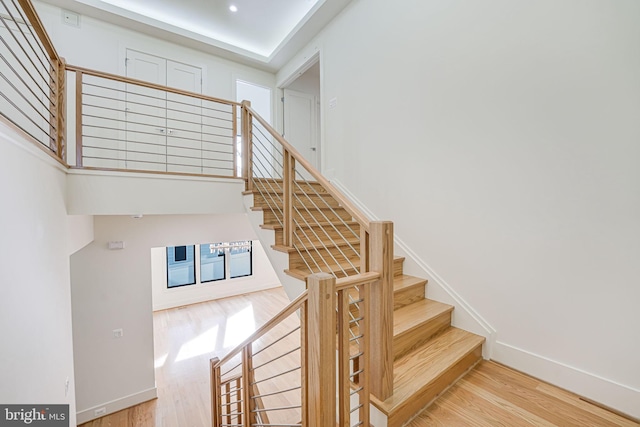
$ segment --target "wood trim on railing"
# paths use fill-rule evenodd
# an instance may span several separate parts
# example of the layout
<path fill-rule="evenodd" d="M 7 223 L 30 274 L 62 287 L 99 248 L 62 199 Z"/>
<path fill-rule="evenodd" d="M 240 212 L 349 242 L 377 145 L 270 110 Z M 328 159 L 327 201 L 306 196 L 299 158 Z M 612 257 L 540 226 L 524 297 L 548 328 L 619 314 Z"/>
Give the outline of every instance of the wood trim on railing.
<path fill-rule="evenodd" d="M 76 148 L 76 167 L 83 167 L 83 139 L 82 135 L 83 109 L 83 71 L 76 71 L 75 81 L 76 91 L 76 102 L 75 100 L 76 116 L 75 142 Z"/>
<path fill-rule="evenodd" d="M 253 118 L 254 118 L 282 145 L 284 150 L 288 151 L 298 164 L 304 167 L 318 183 L 322 185 L 332 197 L 338 201 L 341 207 L 345 209 L 352 217 L 368 231 L 370 221 L 365 214 L 360 211 L 354 204 L 339 191 L 307 160 L 289 143 L 267 122 L 254 110 L 248 105 L 247 109 Z"/>
<path fill-rule="evenodd" d="M 283 164 L 283 244 L 287 247 L 293 247 L 294 224 L 293 193 L 295 174 L 295 159 L 290 155 L 289 151 L 285 149 L 283 155 L 284 155 Z"/>
<path fill-rule="evenodd" d="M 372 271 L 342 278 L 336 279 L 336 290 L 340 290 L 355 286 L 363 285 L 369 283 L 373 282 L 377 280 L 381 277 L 381 273 L 379 272 Z"/>
<path fill-rule="evenodd" d="M 252 370 L 252 343 L 248 343 L 242 350 L 242 411 L 244 415 L 242 418 L 242 423 L 244 427 L 249 427 L 255 423 L 255 413 L 252 412 L 253 407 L 251 398 L 253 389 L 251 384 L 253 379 Z"/>
<path fill-rule="evenodd" d="M 380 278 L 372 283 L 369 307 L 370 325 L 370 348 L 376 349 L 370 356 L 371 381 L 370 386 L 372 394 L 382 402 L 393 394 L 393 308 L 394 303 L 393 286 L 393 223 L 388 221 L 375 221 L 370 223 L 370 271 L 380 272 Z"/>
<path fill-rule="evenodd" d="M 307 277 L 307 291 L 309 295 L 307 315 L 307 329 L 314 332 L 307 337 L 308 342 L 307 351 L 307 363 L 308 427 L 324 427 L 336 425 L 336 351 L 335 347 L 336 333 L 336 302 L 335 277 L 326 273 L 317 273 Z"/>
<path fill-rule="evenodd" d="M 32 26 L 44 48 L 49 56 L 49 59 L 55 64 L 59 63 L 60 58 L 56 51 L 54 46 L 49 37 L 31 1 L 29 0 L 18 0 L 18 2 L 22 8 L 28 20 Z"/>
<path fill-rule="evenodd" d="M 242 158 L 242 176 L 245 180 L 245 190 L 250 192 L 253 188 L 252 169 L 252 117 L 248 110 L 251 106 L 251 102 L 246 100 L 242 102 L 241 119 Z"/>
<path fill-rule="evenodd" d="M 221 387 L 220 380 L 220 368 L 215 366 L 218 364 L 219 360 L 216 356 L 215 358 L 210 359 L 210 373 L 211 395 L 211 423 L 212 427 L 218 427 L 220 423 L 220 412 L 219 412 L 222 402 L 221 403 L 220 388 Z"/>
<path fill-rule="evenodd" d="M 338 291 L 337 303 L 338 359 L 338 390 L 338 419 L 341 425 L 350 425 L 350 393 L 351 389 L 350 384 L 350 344 L 349 339 L 350 337 L 348 332 L 350 328 L 349 319 L 349 314 L 350 310 L 348 296 L 349 290 L 344 290 Z"/>
<path fill-rule="evenodd" d="M 58 89 L 56 106 L 57 124 L 57 154 L 62 160 L 66 162 L 67 141 L 67 124 L 66 120 L 67 110 L 67 83 L 65 66 L 66 62 L 64 58 L 60 58 L 57 67 L 58 74 L 57 91 Z"/>
<path fill-rule="evenodd" d="M 193 92 L 186 91 L 140 80 L 108 73 L 101 72 L 90 69 L 67 64 L 65 67 L 67 71 L 76 72 L 80 72 L 84 74 L 102 78 L 136 85 L 171 93 L 182 95 L 228 105 L 240 105 L 240 103 Z"/>

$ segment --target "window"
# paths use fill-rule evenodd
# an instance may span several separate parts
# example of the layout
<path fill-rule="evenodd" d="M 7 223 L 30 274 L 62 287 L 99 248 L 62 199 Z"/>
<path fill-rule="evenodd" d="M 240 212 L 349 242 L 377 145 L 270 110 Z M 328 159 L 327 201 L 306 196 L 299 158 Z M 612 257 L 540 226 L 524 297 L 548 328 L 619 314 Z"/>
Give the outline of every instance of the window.
<path fill-rule="evenodd" d="M 252 275 L 252 241 L 240 241 L 238 242 L 233 242 L 229 243 L 229 262 L 230 278 L 234 278 Z"/>
<path fill-rule="evenodd" d="M 196 283 L 195 276 L 195 245 L 183 246 L 167 247 L 166 251 L 167 255 L 167 287 L 170 288 L 188 285 L 192 285 Z"/>
<path fill-rule="evenodd" d="M 200 244 L 200 282 L 202 283 L 225 279 L 225 250 L 220 243 L 217 244 Z"/>

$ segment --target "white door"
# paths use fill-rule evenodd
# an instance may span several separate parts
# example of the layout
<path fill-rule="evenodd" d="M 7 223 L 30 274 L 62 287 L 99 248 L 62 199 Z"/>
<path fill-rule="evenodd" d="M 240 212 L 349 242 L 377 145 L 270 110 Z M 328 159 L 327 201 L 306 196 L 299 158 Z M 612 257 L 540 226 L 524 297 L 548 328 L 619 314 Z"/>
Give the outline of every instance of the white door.
<path fill-rule="evenodd" d="M 127 83 L 126 94 L 126 168 L 131 169 L 166 171 L 167 154 L 166 121 L 166 94 L 161 91 Z M 127 49 L 126 70 L 127 77 L 160 85 L 166 85 L 167 77 L 166 59 L 132 50 Z"/>
<path fill-rule="evenodd" d="M 127 99 L 127 167 L 131 169 L 160 170 L 174 172 L 203 173 L 203 145 L 201 100 L 177 94 L 128 84 Z M 197 93 L 202 93 L 202 70 L 198 67 L 180 63 L 156 56 L 128 49 L 126 73 L 128 77 L 160 85 Z"/>
<path fill-rule="evenodd" d="M 291 144 L 318 170 L 320 166 L 320 159 L 318 135 L 318 113 L 316 96 L 288 89 L 284 89 L 284 138 Z"/>

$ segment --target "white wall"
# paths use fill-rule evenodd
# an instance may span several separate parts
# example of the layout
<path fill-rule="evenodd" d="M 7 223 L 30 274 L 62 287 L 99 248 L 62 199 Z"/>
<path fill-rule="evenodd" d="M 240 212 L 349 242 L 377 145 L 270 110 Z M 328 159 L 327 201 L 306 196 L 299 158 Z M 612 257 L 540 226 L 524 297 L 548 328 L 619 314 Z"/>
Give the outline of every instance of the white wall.
<path fill-rule="evenodd" d="M 280 286 L 280 283 L 259 240 L 254 240 L 252 247 L 253 274 L 249 276 L 230 279 L 228 275 L 226 279 L 204 283 L 200 282 L 200 267 L 198 246 L 196 250 L 196 284 L 171 288 L 167 288 L 166 247 L 156 248 L 151 248 L 151 265 L 152 269 L 151 276 L 153 292 L 153 311 L 160 310 L 216 299 L 248 293 Z M 195 244 L 213 243 L 220 242 L 219 240 L 208 242 L 201 239 L 190 243 Z M 225 226 L 225 222 L 218 223 L 215 219 L 212 223 L 221 228 Z M 246 234 L 243 229 L 242 234 Z M 227 255 L 227 264 L 229 259 Z"/>
<path fill-rule="evenodd" d="M 68 212 L 73 215 L 116 215 L 149 214 L 215 214 L 244 213 L 242 194 L 244 190 L 244 181 L 237 179 L 212 178 L 185 176 L 99 171 L 71 169 L 68 174 L 67 183 L 68 196 L 67 201 Z"/>
<path fill-rule="evenodd" d="M 77 383 L 77 395 L 78 421 L 85 421 L 94 418 L 95 409 L 106 407 L 107 414 L 156 396 L 155 395 L 152 310 L 152 271 L 151 248 L 189 244 L 194 242 L 252 240 L 255 236 L 244 214 L 234 215 L 146 215 L 139 220 L 126 216 L 96 216 L 94 222 L 94 241 L 71 257 L 71 275 L 75 368 Z M 108 250 L 108 241 L 125 241 L 125 248 L 121 250 Z M 123 328 L 124 336 L 118 339 L 113 338 L 113 330 Z"/>
<path fill-rule="evenodd" d="M 75 425 L 75 406 L 69 266 L 65 203 L 65 172 L 58 164 L 4 122 L 0 120 L 0 231 L 2 243 L 0 251 L 0 284 L 2 291 L 0 302 L 0 333 L 2 337 L 0 356 L 0 402 L 7 404 L 70 404 L 70 425 Z M 67 391 L 65 384 L 68 379 L 69 383 Z"/>
<path fill-rule="evenodd" d="M 396 234 L 413 252 L 420 263 L 442 279 L 428 287 L 450 287 L 498 332 L 493 358 L 640 418 L 640 373 L 637 356 L 639 352 L 640 250 L 640 143 L 640 3 L 634 0 L 602 1 L 597 0 L 535 1 L 489 0 L 481 2 L 458 0 L 408 1 L 401 6 L 384 0 L 356 0 L 277 75 L 280 82 L 320 48 L 323 80 L 325 169 L 380 218 L 394 220 Z M 337 107 L 329 110 L 327 102 L 336 96 Z"/>

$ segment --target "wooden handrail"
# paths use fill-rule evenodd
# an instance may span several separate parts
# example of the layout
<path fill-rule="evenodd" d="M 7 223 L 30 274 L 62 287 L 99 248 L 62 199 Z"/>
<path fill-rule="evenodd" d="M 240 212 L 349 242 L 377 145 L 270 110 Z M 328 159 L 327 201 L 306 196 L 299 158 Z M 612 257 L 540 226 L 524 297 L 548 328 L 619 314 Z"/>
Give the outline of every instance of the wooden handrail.
<path fill-rule="evenodd" d="M 242 351 L 244 347 L 260 338 L 285 319 L 299 309 L 302 304 L 308 299 L 308 293 L 306 290 L 282 310 L 261 327 L 257 329 L 254 333 L 233 349 L 215 365 L 218 367 L 228 362 L 236 355 Z"/>
<path fill-rule="evenodd" d="M 43 25 L 31 1 L 32 0 L 18 0 L 18 2 L 22 8 L 28 20 L 32 26 L 48 55 L 50 60 L 55 64 L 60 63 L 60 58 Z"/>
<path fill-rule="evenodd" d="M 172 93 L 187 96 L 204 100 L 232 106 L 240 106 L 241 103 L 234 101 L 227 100 L 197 93 L 169 87 L 140 80 L 109 73 L 102 72 L 78 66 L 66 64 L 65 69 L 72 72 L 78 72 L 84 74 L 125 83 L 133 84 L 144 87 Z"/>
<path fill-rule="evenodd" d="M 321 184 L 333 198 L 337 200 L 342 208 L 343 208 L 361 225 L 368 231 L 370 221 L 368 217 L 363 213 L 348 199 L 339 191 L 308 161 L 265 120 L 254 110 L 249 105 L 243 106 L 250 112 L 251 116 L 255 119 L 283 146 L 284 150 L 289 152 L 290 156 L 294 158 L 297 163 L 305 168 L 317 182 Z"/>

